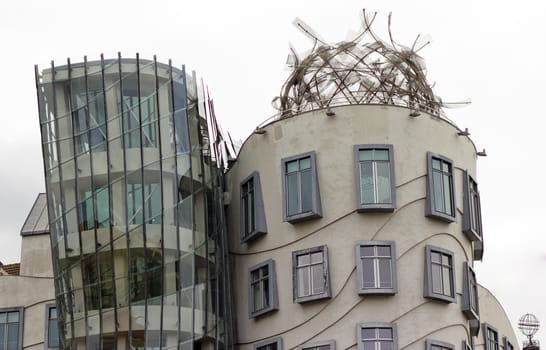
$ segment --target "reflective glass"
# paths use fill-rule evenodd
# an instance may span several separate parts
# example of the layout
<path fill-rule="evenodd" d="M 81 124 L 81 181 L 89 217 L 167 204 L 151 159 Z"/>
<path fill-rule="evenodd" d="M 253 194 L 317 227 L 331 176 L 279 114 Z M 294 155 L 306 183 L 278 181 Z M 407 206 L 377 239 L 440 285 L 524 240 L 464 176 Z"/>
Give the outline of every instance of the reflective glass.
<path fill-rule="evenodd" d="M 391 251 L 390 246 L 377 246 L 378 256 L 383 256 L 390 257 L 391 255 Z"/>
<path fill-rule="evenodd" d="M 18 350 L 19 348 L 18 344 L 19 342 L 19 325 L 20 324 L 17 323 L 13 324 L 8 324 L 7 327 L 7 350 Z"/>
<path fill-rule="evenodd" d="M 310 171 L 301 172 L 301 212 L 307 212 L 312 210 L 312 176 Z"/>
<path fill-rule="evenodd" d="M 310 157 L 306 157 L 299 160 L 299 169 L 302 170 L 303 170 L 311 168 L 311 161 Z"/>
<path fill-rule="evenodd" d="M 374 247 L 372 246 L 361 246 L 360 249 L 360 253 L 362 257 L 370 257 L 375 256 Z"/>
<path fill-rule="evenodd" d="M 312 292 L 314 295 L 317 294 L 322 294 L 324 291 L 324 276 L 323 265 L 321 264 L 316 264 L 318 265 L 313 265 L 311 266 L 312 272 L 312 288 L 313 288 Z"/>
<path fill-rule="evenodd" d="M 287 175 L 287 206 L 288 204 L 287 213 L 289 215 L 293 215 L 299 213 L 298 202 L 299 193 L 298 186 L 298 178 L 297 174 Z"/>
<path fill-rule="evenodd" d="M 301 268 L 297 270 L 298 288 L 298 296 L 301 297 L 310 295 L 309 277 L 309 268 L 305 267 L 306 268 Z"/>
<path fill-rule="evenodd" d="M 7 313 L 3 312 L 1 313 L 0 314 L 0 323 L 6 323 L 7 317 Z"/>
<path fill-rule="evenodd" d="M 378 195 L 377 202 L 380 203 L 392 203 L 391 196 L 391 187 L 390 170 L 390 166 L 388 162 L 376 162 L 377 180 L 377 197 Z"/>
<path fill-rule="evenodd" d="M 390 328 L 379 328 L 378 330 L 379 335 L 379 339 L 392 339 L 392 329 Z"/>
<path fill-rule="evenodd" d="M 19 311 L 11 311 L 13 312 L 8 312 L 7 317 L 7 322 L 9 323 L 14 322 L 18 322 L 19 320 Z"/>
<path fill-rule="evenodd" d="M 365 341 L 364 343 L 363 341 L 364 350 L 376 350 L 375 347 L 375 342 L 371 341 Z"/>
<path fill-rule="evenodd" d="M 299 170 L 298 164 L 298 160 L 294 160 L 286 163 L 286 172 L 289 173 L 294 172 Z"/>
<path fill-rule="evenodd" d="M 435 263 L 442 263 L 442 255 L 440 253 L 432 251 L 430 254 L 431 256 L 431 261 Z"/>
<path fill-rule="evenodd" d="M 381 341 L 380 344 L 380 350 L 393 350 L 393 342 L 391 341 Z"/>
<path fill-rule="evenodd" d="M 298 265 L 306 265 L 310 263 L 309 254 L 308 254 L 297 255 Z"/>
<path fill-rule="evenodd" d="M 376 329 L 374 328 L 362 328 L 361 333 L 362 340 L 363 339 L 375 339 L 376 337 Z"/>
<path fill-rule="evenodd" d="M 323 260 L 323 253 L 321 250 L 320 252 L 312 253 L 311 256 L 311 262 L 314 263 L 322 262 Z"/>
<path fill-rule="evenodd" d="M 392 277 L 391 260 L 389 259 L 378 259 L 378 263 L 380 284 L 380 288 L 392 288 L 392 280 L 391 275 Z"/>
<path fill-rule="evenodd" d="M 360 165 L 360 174 L 361 180 L 360 178 L 361 190 L 361 203 L 365 204 L 375 203 L 374 185 L 373 172 L 373 162 L 365 162 Z"/>
<path fill-rule="evenodd" d="M 384 161 L 388 161 L 389 159 L 389 151 L 386 149 L 375 149 L 374 155 L 374 159 L 377 160 Z"/>
<path fill-rule="evenodd" d="M 451 180 L 450 176 L 446 175 L 443 176 L 443 181 L 444 203 L 445 213 L 449 215 L 452 215 L 451 194 Z"/>
<path fill-rule="evenodd" d="M 444 204 L 443 190 L 442 177 L 441 173 L 437 172 L 433 172 L 433 192 L 435 209 L 440 212 L 444 212 L 445 211 Z"/>
<path fill-rule="evenodd" d="M 443 294 L 448 295 L 452 295 L 451 284 L 451 269 L 444 266 L 442 274 L 443 280 Z"/>
<path fill-rule="evenodd" d="M 4 338 L 5 337 L 4 332 L 5 327 L 6 326 L 2 325 L 0 327 L 0 348 L 3 349 L 5 341 Z"/>
<path fill-rule="evenodd" d="M 443 281 L 442 275 L 441 266 L 434 264 L 433 263 L 431 267 L 432 273 L 432 289 L 433 293 L 442 294 L 443 294 L 442 279 Z"/>
<path fill-rule="evenodd" d="M 375 288 L 375 279 L 374 266 L 373 259 L 363 259 L 362 265 L 363 263 L 362 270 L 363 275 L 362 278 L 363 288 Z"/>
<path fill-rule="evenodd" d="M 437 158 L 432 158 L 432 168 L 434 169 L 441 170 L 441 164 L 440 160 L 436 159 Z"/>
<path fill-rule="evenodd" d="M 359 159 L 360 161 L 373 160 L 373 150 L 360 150 L 359 153 Z"/>

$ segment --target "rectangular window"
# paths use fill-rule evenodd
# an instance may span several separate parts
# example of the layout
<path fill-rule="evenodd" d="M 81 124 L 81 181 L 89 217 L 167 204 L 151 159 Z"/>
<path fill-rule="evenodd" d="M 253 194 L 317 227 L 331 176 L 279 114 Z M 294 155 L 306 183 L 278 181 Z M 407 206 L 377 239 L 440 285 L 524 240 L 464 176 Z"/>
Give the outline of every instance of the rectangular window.
<path fill-rule="evenodd" d="M 334 340 L 331 340 L 327 341 L 322 341 L 305 344 L 297 348 L 297 350 L 335 350 L 335 342 Z"/>
<path fill-rule="evenodd" d="M 253 318 L 278 309 L 278 301 L 274 261 L 271 259 L 254 266 L 249 269 L 249 303 L 250 317 Z"/>
<path fill-rule="evenodd" d="M 481 261 L 483 257 L 484 249 L 484 244 L 483 239 L 480 241 L 476 241 L 472 242 L 473 250 L 473 260 L 476 261 L 476 260 Z"/>
<path fill-rule="evenodd" d="M 130 268 L 129 279 L 130 283 L 129 294 L 131 303 L 161 296 L 162 276 L 162 258 L 161 249 L 153 248 L 144 249 L 131 249 L 130 254 Z"/>
<path fill-rule="evenodd" d="M 425 286 L 424 297 L 451 302 L 455 302 L 455 285 L 454 272 L 453 268 L 454 264 L 454 257 L 452 252 L 444 249 L 427 245 L 425 248 Z"/>
<path fill-rule="evenodd" d="M 310 152 L 305 154 L 282 159 L 283 177 L 283 202 L 284 220 L 291 223 L 294 223 L 305 220 L 322 217 L 320 198 L 316 165 L 316 157 L 315 152 Z"/>
<path fill-rule="evenodd" d="M 468 171 L 465 171 L 463 180 L 464 184 L 464 203 L 463 226 L 463 231 L 471 241 L 482 240 L 482 227 L 481 212 L 480 197 L 476 181 L 469 175 Z"/>
<path fill-rule="evenodd" d="M 124 89 L 119 108 L 120 112 L 123 111 L 122 122 L 122 128 L 124 135 L 124 148 L 139 148 L 142 140 L 142 147 L 157 147 L 156 124 L 155 101 L 155 95 L 151 95 L 140 99 L 140 109 L 139 102 L 138 91 Z"/>
<path fill-rule="evenodd" d="M 263 342 L 258 343 L 253 346 L 254 350 L 281 350 L 283 349 L 283 345 L 282 338 L 278 337 L 278 338 L 271 339 Z"/>
<path fill-rule="evenodd" d="M 293 277 L 294 301 L 299 303 L 304 302 L 331 297 L 328 267 L 328 255 L 327 246 L 322 246 L 296 251 L 292 253 L 293 269 Z"/>
<path fill-rule="evenodd" d="M 251 175 L 241 182 L 240 189 L 240 224 L 241 242 L 247 242 L 256 238 L 266 233 L 267 232 L 265 216 L 259 173 L 254 171 Z"/>
<path fill-rule="evenodd" d="M 85 191 L 81 192 L 81 201 L 79 205 L 80 225 L 80 230 L 90 230 L 96 228 L 105 228 L 109 227 L 110 223 L 109 200 L 109 194 L 108 187 L 103 187 L 97 188 L 93 191 Z M 96 212 L 96 219 L 95 216 L 95 210 Z"/>
<path fill-rule="evenodd" d="M 483 326 L 483 330 L 485 345 L 485 350 L 499 350 L 499 342 L 498 333 L 497 329 L 486 323 L 484 323 Z"/>
<path fill-rule="evenodd" d="M 58 331 L 57 310 L 55 304 L 47 304 L 46 307 L 46 318 L 47 322 L 46 329 L 46 342 L 48 348 L 59 348 L 59 335 Z"/>
<path fill-rule="evenodd" d="M 81 263 L 83 284 L 84 284 L 84 292 L 87 310 L 97 310 L 101 308 L 109 308 L 114 307 L 113 274 L 113 268 L 109 252 L 103 252 L 105 253 L 94 255 L 90 255 L 84 258 Z"/>
<path fill-rule="evenodd" d="M 104 96 L 102 91 L 98 90 L 90 90 L 86 95 L 85 91 L 75 95 L 73 103 L 75 105 L 73 109 L 74 133 L 76 143 L 77 151 L 83 153 L 89 152 L 90 148 L 94 151 L 104 151 L 106 146 L 106 130 L 104 102 Z"/>
<path fill-rule="evenodd" d="M 396 199 L 394 183 L 394 166 L 393 149 L 392 145 L 354 145 L 357 186 L 356 190 L 357 196 L 357 207 L 358 211 L 393 211 L 396 206 Z"/>
<path fill-rule="evenodd" d="M 425 350 L 454 350 L 454 346 L 451 344 L 439 341 L 427 339 L 425 342 L 426 348 Z"/>
<path fill-rule="evenodd" d="M 397 346 L 396 325 L 391 323 L 364 323 L 358 325 L 357 328 L 358 350 L 397 350 Z"/>
<path fill-rule="evenodd" d="M 0 309 L 0 350 L 17 350 L 21 348 L 22 328 L 22 308 L 13 308 L 11 309 Z"/>
<path fill-rule="evenodd" d="M 461 306 L 462 312 L 466 315 L 468 319 L 473 320 L 479 320 L 478 292 L 478 287 L 475 273 L 471 266 L 466 262 L 464 262 L 463 266 L 463 293 Z M 475 334 L 471 334 L 476 336 L 479 330 L 479 322 L 476 326 L 477 329 L 474 329 Z"/>
<path fill-rule="evenodd" d="M 453 168 L 452 161 L 446 157 L 428 152 L 427 154 L 428 166 L 427 187 L 426 216 L 436 218 L 448 222 L 454 222 L 456 216 L 455 212 L 456 210 L 454 193 Z"/>
<path fill-rule="evenodd" d="M 356 246 L 356 257 L 358 292 L 360 295 L 367 294 L 395 294 L 397 291 L 395 253 L 394 241 L 359 241 Z"/>
<path fill-rule="evenodd" d="M 161 224 L 161 191 L 160 184 L 156 183 L 149 183 L 143 185 L 139 183 L 132 184 L 128 182 L 127 187 L 127 200 L 128 224 L 132 225 L 143 224 Z"/>

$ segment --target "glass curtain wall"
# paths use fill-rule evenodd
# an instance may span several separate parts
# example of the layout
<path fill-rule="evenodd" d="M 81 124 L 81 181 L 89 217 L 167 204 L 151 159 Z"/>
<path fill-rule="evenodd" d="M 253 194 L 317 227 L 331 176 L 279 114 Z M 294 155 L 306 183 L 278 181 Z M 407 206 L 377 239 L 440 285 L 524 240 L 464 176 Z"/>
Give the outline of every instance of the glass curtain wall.
<path fill-rule="evenodd" d="M 195 76 L 168 65 L 142 59 L 116 59 L 72 64 L 69 60 L 59 68 L 53 64 L 41 73 L 35 67 L 54 268 L 59 331 L 63 349 L 228 349 L 233 341 L 225 297 L 230 295 L 227 284 L 226 237 L 221 197 L 223 173 L 213 158 L 208 132 L 211 121 L 201 115 Z"/>

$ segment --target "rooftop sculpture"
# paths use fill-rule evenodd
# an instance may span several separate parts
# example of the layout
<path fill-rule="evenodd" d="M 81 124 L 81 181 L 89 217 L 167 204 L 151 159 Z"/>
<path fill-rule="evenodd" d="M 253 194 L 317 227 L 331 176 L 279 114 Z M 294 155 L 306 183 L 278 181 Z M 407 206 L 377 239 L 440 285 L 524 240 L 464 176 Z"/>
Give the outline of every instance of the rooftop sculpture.
<path fill-rule="evenodd" d="M 294 24 L 315 42 L 310 54 L 302 58 L 292 49 L 289 58 L 289 65 L 292 71 L 282 88 L 280 95 L 273 100 L 273 104 L 283 118 L 306 111 L 338 105 L 355 104 L 384 104 L 405 106 L 415 110 L 421 110 L 439 117 L 443 105 L 440 98 L 434 95 L 432 87 L 427 81 L 424 61 L 417 53 L 429 43 L 427 42 L 421 44 L 419 35 L 411 47 L 402 46 L 395 42 L 390 31 L 391 13 L 388 18 L 389 41 L 382 40 L 371 29 L 377 13 L 370 14 L 364 10 L 363 29 L 352 41 L 345 41 L 334 44 L 325 43 L 309 27 L 297 19 Z"/>

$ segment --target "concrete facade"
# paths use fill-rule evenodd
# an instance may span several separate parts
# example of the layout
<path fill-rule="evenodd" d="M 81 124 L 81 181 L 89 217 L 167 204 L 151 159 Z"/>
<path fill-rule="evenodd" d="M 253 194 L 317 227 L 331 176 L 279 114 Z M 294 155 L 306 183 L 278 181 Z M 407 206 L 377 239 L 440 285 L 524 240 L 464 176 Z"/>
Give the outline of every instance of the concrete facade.
<path fill-rule="evenodd" d="M 474 260 L 482 258 L 473 250 L 482 245 L 480 241 L 473 243 L 463 232 L 465 170 L 475 180 L 477 152 L 471 140 L 449 121 L 425 113 L 413 118 L 407 108 L 384 105 L 353 105 L 330 108 L 328 117 L 325 110 L 314 110 L 270 123 L 248 138 L 242 146 L 237 160 L 227 174 L 227 187 L 232 199 L 227 211 L 234 280 L 238 343 L 240 349 L 258 348 L 269 339 L 282 339 L 282 349 L 295 349 L 310 343 L 331 341 L 337 349 L 360 349 L 364 346 L 354 331 L 359 324 L 386 323 L 395 325 L 397 335 L 395 343 L 399 349 L 425 349 L 426 340 L 441 341 L 459 349 L 463 340 L 470 344 L 483 345 L 483 330 L 475 338 L 470 332 L 480 322 L 491 322 L 517 348 L 516 338 L 500 305 L 487 302 L 489 294 L 480 289 L 480 300 L 485 299 L 479 320 L 471 320 L 462 312 L 464 263 L 472 266 Z M 396 208 L 389 212 L 358 212 L 354 152 L 354 145 L 392 145 L 394 160 L 394 186 L 396 193 Z M 295 223 L 284 222 L 283 166 L 282 159 L 303 154 L 314 151 L 322 217 Z M 355 265 L 355 245 L 361 241 L 394 241 L 397 291 L 392 295 L 362 295 L 357 294 L 358 270 Z M 293 252 L 326 245 L 330 290 L 330 297 L 304 303 L 294 301 L 295 287 Z M 425 216 L 427 201 L 427 151 L 452 160 L 456 214 L 452 223 Z M 424 298 L 426 247 L 443 249 L 452 253 L 454 302 Z M 254 172 L 258 172 L 265 216 L 266 233 L 244 243 L 240 241 L 241 182 Z M 276 288 L 279 304 L 272 311 L 257 317 L 252 316 L 249 309 L 250 275 L 253 266 L 270 259 L 275 263 L 276 281 L 270 288 Z"/>

